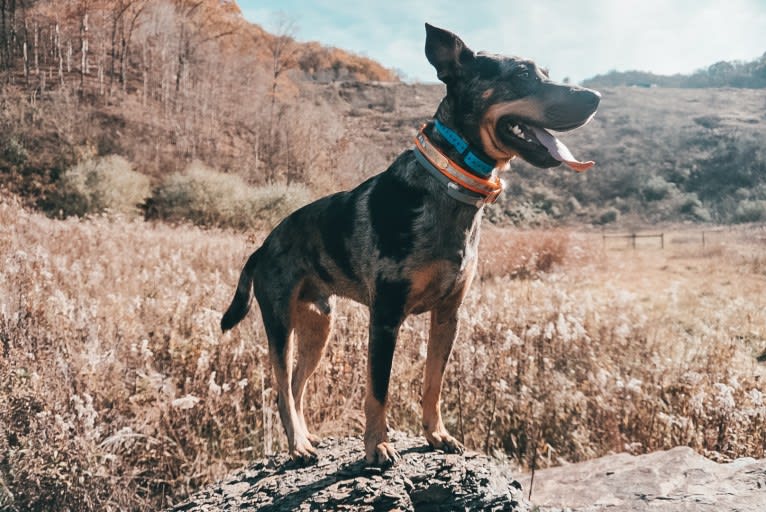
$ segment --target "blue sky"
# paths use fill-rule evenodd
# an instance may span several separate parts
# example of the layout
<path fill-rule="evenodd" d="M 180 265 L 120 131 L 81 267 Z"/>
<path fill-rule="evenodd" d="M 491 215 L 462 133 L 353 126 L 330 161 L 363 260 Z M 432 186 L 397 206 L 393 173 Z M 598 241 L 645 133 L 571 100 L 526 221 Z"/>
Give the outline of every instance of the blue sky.
<path fill-rule="evenodd" d="M 644 70 L 663 74 L 688 73 L 721 60 L 752 60 L 766 52 L 766 0 L 471 0 L 460 2 L 418 2 L 410 0 L 358 1 L 328 0 L 305 2 L 294 0 L 238 0 L 245 18 L 273 30 L 278 11 L 295 21 L 297 40 L 319 42 L 371 57 L 388 67 L 403 71 L 406 79 L 433 82 L 436 76 L 423 54 L 425 21 L 456 32 L 472 49 L 526 57 L 550 68 L 552 78 L 560 80 L 567 77 L 576 82 L 610 70 Z"/>

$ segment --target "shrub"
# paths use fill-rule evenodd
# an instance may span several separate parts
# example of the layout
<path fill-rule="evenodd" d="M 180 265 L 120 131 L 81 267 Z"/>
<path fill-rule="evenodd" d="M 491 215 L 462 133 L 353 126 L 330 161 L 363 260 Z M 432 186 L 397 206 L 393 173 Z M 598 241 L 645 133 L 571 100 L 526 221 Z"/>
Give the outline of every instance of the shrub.
<path fill-rule="evenodd" d="M 197 225 L 241 229 L 264 229 L 272 227 L 282 218 L 307 202 L 309 198 L 308 190 L 302 186 L 271 185 L 259 187 L 248 186 L 238 175 L 221 173 L 207 168 L 198 161 L 190 165 L 184 173 L 173 174 L 155 190 L 146 205 L 146 217 L 174 221 L 189 221 Z"/>
<path fill-rule="evenodd" d="M 20 165 L 27 161 L 29 155 L 27 150 L 21 142 L 16 137 L 10 137 L 9 139 L 3 142 L 0 146 L 0 159 L 1 159 L 13 165 Z"/>
<path fill-rule="evenodd" d="M 595 223 L 600 224 L 607 224 L 615 222 L 619 219 L 620 213 L 616 208 L 611 207 L 602 212 Z"/>
<path fill-rule="evenodd" d="M 735 212 L 734 217 L 735 222 L 743 223 L 748 222 L 755 222 L 766 221 L 766 201 L 762 200 L 752 201 L 750 200 L 746 200 L 739 203 Z"/>
<path fill-rule="evenodd" d="M 126 214 L 137 214 L 139 205 L 149 196 L 151 191 L 149 178 L 133 170 L 129 161 L 117 155 L 111 155 L 81 162 L 63 173 L 55 190 L 49 196 L 43 206 L 54 215 L 70 216 L 75 215 L 80 216 L 108 212 L 114 212 Z"/>
<path fill-rule="evenodd" d="M 675 186 L 659 176 L 651 176 L 648 180 L 642 190 L 644 198 L 648 201 L 658 201 L 666 198 L 675 190 Z"/>
<path fill-rule="evenodd" d="M 703 205 L 697 196 L 693 193 L 685 195 L 678 211 L 683 214 L 688 215 L 697 220 L 705 222 L 712 222 L 712 217 L 710 213 Z"/>
<path fill-rule="evenodd" d="M 538 278 L 544 274 L 549 273 L 564 262 L 570 250 L 574 245 L 570 235 L 567 231 L 557 230 L 527 232 L 518 230 L 505 230 L 492 227 L 488 227 L 483 234 L 481 241 L 479 268 L 479 273 L 482 278 L 503 277 L 508 277 L 520 279 Z"/>

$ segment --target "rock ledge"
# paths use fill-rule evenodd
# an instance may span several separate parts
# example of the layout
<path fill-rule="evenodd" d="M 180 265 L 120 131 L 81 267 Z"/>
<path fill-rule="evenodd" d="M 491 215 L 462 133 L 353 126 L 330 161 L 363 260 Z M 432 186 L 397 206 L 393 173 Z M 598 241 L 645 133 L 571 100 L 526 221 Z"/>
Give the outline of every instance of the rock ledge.
<path fill-rule="evenodd" d="M 389 436 L 402 457 L 394 467 L 384 470 L 366 467 L 363 460 L 363 446 L 361 438 L 326 438 L 318 447 L 319 461 L 312 465 L 302 466 L 291 463 L 285 454 L 260 460 L 215 485 L 208 487 L 171 510 L 176 511 L 219 511 L 251 508 L 266 511 L 305 510 L 341 510 L 370 511 L 374 510 L 429 511 L 468 510 L 523 512 L 530 510 L 522 496 L 521 485 L 513 479 L 508 468 L 486 456 L 470 452 L 463 455 L 448 454 L 430 449 L 422 438 L 416 438 L 396 431 Z"/>

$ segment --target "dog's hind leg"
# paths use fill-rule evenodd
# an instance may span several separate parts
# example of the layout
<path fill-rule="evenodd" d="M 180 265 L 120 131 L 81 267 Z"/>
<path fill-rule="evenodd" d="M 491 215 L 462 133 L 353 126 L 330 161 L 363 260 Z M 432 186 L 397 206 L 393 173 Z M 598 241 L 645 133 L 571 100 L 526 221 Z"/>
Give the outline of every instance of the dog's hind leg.
<path fill-rule="evenodd" d="M 290 313 L 293 308 L 285 307 L 281 304 L 264 301 L 259 296 L 259 301 L 269 345 L 270 358 L 277 386 L 277 401 L 280 417 L 288 439 L 289 452 L 292 459 L 306 462 L 316 459 L 316 451 L 306 436 L 305 430 L 299 419 L 291 387 L 293 346 L 294 330 L 291 324 Z"/>
<path fill-rule="evenodd" d="M 458 330 L 457 307 L 450 307 L 446 309 L 436 309 L 431 312 L 430 328 L 424 377 L 422 404 L 423 412 L 423 426 L 426 439 L 432 447 L 450 452 L 462 453 L 463 445 L 448 433 L 443 423 L 440 410 L 440 398 L 443 376 Z"/>
<path fill-rule="evenodd" d="M 292 392 L 299 422 L 308 440 L 315 446 L 319 441 L 319 437 L 310 433 L 307 428 L 303 410 L 304 394 L 306 382 L 316 369 L 323 355 L 332 327 L 331 305 L 329 300 L 324 298 L 313 302 L 296 301 L 293 313 L 294 334 L 297 347 L 296 364 L 292 382 Z"/>

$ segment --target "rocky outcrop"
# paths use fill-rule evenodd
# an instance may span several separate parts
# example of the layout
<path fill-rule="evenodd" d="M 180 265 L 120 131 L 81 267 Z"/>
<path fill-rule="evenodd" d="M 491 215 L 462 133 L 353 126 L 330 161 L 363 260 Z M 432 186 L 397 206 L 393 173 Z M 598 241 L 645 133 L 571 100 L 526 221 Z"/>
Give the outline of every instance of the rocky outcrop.
<path fill-rule="evenodd" d="M 260 460 L 222 481 L 203 490 L 175 507 L 173 511 L 205 512 L 248 509 L 268 511 L 346 510 L 351 511 L 436 511 L 587 512 L 610 510 L 625 512 L 661 511 L 666 512 L 761 512 L 766 511 L 766 461 L 744 458 L 725 464 L 716 463 L 684 447 L 637 456 L 622 454 L 536 471 L 530 506 L 525 499 L 531 482 L 528 474 L 512 475 L 510 468 L 486 456 L 469 452 L 461 456 L 430 450 L 423 439 L 394 431 L 391 437 L 402 458 L 393 468 L 383 470 L 366 466 L 363 460 L 363 446 L 360 438 L 327 438 L 319 447 L 319 461 L 315 464 L 304 466 L 291 463 L 285 454 Z"/>
<path fill-rule="evenodd" d="M 766 461 L 744 458 L 725 464 L 720 464 L 703 457 L 687 447 L 678 447 L 670 450 L 637 456 L 618 454 L 585 462 L 536 471 L 531 500 L 541 512 L 589 512 L 607 510 L 626 512 L 652 511 L 675 512 L 689 511 L 702 512 L 766 512 Z M 523 475 L 521 479 L 526 494 L 530 481 L 529 475 Z"/>
<path fill-rule="evenodd" d="M 178 511 L 214 511 L 252 509 L 267 511 L 318 510 L 389 511 L 441 511 L 464 510 L 521 512 L 530 510 L 522 497 L 521 485 L 514 480 L 508 467 L 499 464 L 489 457 L 469 452 L 463 455 L 448 454 L 430 449 L 422 439 L 395 432 L 390 435 L 402 458 L 392 467 L 385 470 L 365 466 L 363 459 L 363 444 L 360 438 L 325 439 L 319 446 L 319 461 L 315 464 L 304 466 L 292 464 L 285 454 L 257 461 L 247 468 L 200 492 L 171 510 Z"/>

